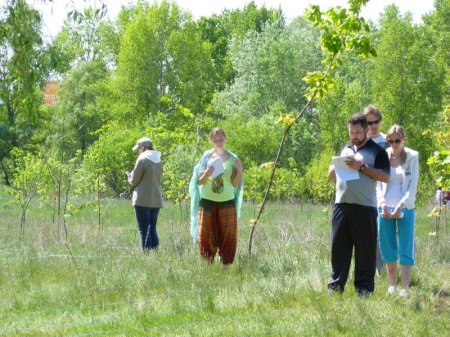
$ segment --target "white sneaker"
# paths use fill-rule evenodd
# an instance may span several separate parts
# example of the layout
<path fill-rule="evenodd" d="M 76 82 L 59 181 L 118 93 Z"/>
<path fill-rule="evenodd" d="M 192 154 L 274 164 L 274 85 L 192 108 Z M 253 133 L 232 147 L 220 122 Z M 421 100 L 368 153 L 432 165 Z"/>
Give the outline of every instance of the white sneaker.
<path fill-rule="evenodd" d="M 397 292 L 397 290 L 396 286 L 389 286 L 387 291 L 389 295 L 390 294 L 396 294 Z"/>
<path fill-rule="evenodd" d="M 403 288 L 403 290 L 402 288 L 399 294 L 401 297 L 406 298 L 408 297 L 408 289 Z"/>

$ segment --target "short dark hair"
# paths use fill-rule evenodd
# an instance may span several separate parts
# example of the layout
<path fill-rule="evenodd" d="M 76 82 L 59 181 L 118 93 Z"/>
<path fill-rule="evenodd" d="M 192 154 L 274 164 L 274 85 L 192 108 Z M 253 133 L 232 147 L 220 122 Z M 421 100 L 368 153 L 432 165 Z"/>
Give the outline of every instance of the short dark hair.
<path fill-rule="evenodd" d="M 357 125 L 361 125 L 365 130 L 368 126 L 367 120 L 365 115 L 361 113 L 359 113 L 352 116 L 348 119 L 348 124 Z"/>

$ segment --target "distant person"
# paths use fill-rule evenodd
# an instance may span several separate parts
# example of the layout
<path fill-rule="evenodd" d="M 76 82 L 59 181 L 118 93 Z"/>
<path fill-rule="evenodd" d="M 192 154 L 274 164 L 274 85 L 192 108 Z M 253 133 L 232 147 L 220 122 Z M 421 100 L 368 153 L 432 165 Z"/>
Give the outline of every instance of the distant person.
<path fill-rule="evenodd" d="M 442 206 L 443 202 L 442 197 L 443 196 L 442 187 L 439 186 L 437 190 L 436 191 L 435 197 L 436 203 L 438 206 Z"/>
<path fill-rule="evenodd" d="M 159 244 L 159 240 L 156 228 L 159 212 L 162 207 L 162 190 L 161 186 L 162 172 L 161 153 L 154 150 L 151 140 L 147 138 L 140 138 L 132 150 L 138 152 L 138 157 L 132 172 L 126 172 L 128 181 L 134 188 L 132 196 L 132 204 L 135 208 L 135 212 L 141 239 L 142 248 L 145 250 L 158 248 Z"/>
<path fill-rule="evenodd" d="M 377 197 L 379 209 L 378 225 L 379 229 L 379 239 L 382 255 L 386 263 L 389 282 L 388 293 L 392 294 L 397 293 L 397 264 L 398 258 L 401 266 L 401 278 L 402 288 L 399 296 L 408 297 L 408 289 L 411 278 L 412 267 L 415 263 L 414 253 L 415 200 L 417 191 L 419 168 L 419 157 L 418 152 L 404 146 L 406 139 L 405 131 L 402 126 L 394 125 L 388 130 L 387 139 L 391 147 L 387 149 L 391 170 L 391 177 L 389 183 L 378 183 L 377 188 Z"/>
<path fill-rule="evenodd" d="M 355 251 L 354 285 L 359 296 L 364 297 L 374 292 L 374 279 L 376 264 L 377 225 L 376 181 L 389 182 L 389 160 L 385 150 L 368 137 L 367 118 L 362 114 L 357 114 L 348 119 L 348 130 L 351 144 L 344 146 L 338 155 L 342 156 L 350 154 L 354 155 L 354 159 L 345 160 L 347 167 L 358 172 L 358 179 L 345 181 L 337 176 L 335 166 L 331 165 L 329 171 L 329 178 L 336 181 L 336 195 L 332 218 L 332 241 L 331 254 L 332 272 L 328 285 L 328 292 L 343 292 L 347 281 L 354 247 Z"/>
<path fill-rule="evenodd" d="M 441 186 L 439 186 L 436 192 L 436 202 L 438 206 L 447 206 L 449 202 L 450 198 L 450 191 L 443 191 Z"/>
<path fill-rule="evenodd" d="M 237 242 L 237 220 L 241 209 L 243 186 L 243 168 L 241 162 L 236 155 L 225 148 L 227 138 L 224 130 L 220 128 L 214 128 L 210 133 L 210 140 L 214 148 L 205 152 L 195 167 L 189 188 L 191 199 L 191 232 L 194 242 L 198 240 L 199 249 L 202 256 L 213 263 L 216 253 L 218 253 L 224 266 L 233 263 L 235 257 Z"/>
<path fill-rule="evenodd" d="M 385 149 L 386 149 L 390 146 L 386 140 L 386 135 L 380 131 L 382 122 L 382 115 L 379 109 L 373 105 L 369 105 L 364 109 L 363 113 L 367 119 L 368 125 L 368 136 L 376 143 Z M 377 254 L 376 269 L 379 276 L 384 271 L 384 262 L 382 258 L 379 243 L 377 240 Z"/>

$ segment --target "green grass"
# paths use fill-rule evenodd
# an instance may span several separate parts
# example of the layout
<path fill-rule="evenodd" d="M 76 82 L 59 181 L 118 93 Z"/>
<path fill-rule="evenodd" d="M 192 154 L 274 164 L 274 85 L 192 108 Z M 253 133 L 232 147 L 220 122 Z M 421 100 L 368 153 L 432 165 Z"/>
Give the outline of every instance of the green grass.
<path fill-rule="evenodd" d="M 128 201 L 106 200 L 103 227 L 99 228 L 95 211 L 88 207 L 68 220 L 68 241 L 53 223 L 51 210 L 34 206 L 29 210 L 24 239 L 19 238 L 20 209 L 9 203 L 9 198 L 2 187 L 0 194 L 0 336 L 397 336 L 447 336 L 450 328 L 450 281 L 448 236 L 441 230 L 439 242 L 427 234 L 434 229 L 433 220 L 426 217 L 430 207 L 418 210 L 416 237 L 416 265 L 413 271 L 411 295 L 407 300 L 386 295 L 387 283 L 386 276 L 377 277 L 375 294 L 367 299 L 357 299 L 350 279 L 344 295 L 325 296 L 326 284 L 330 271 L 330 207 L 305 204 L 270 204 L 255 233 L 253 257 L 248 257 L 249 220 L 254 217 L 256 206 L 246 203 L 240 222 L 237 257 L 234 264 L 225 269 L 217 262 L 211 265 L 200 259 L 197 246 L 191 244 L 187 220 L 180 220 L 180 209 L 186 219 L 186 208 L 166 205 L 159 218 L 160 250 L 143 254 L 140 247 L 133 210 Z"/>

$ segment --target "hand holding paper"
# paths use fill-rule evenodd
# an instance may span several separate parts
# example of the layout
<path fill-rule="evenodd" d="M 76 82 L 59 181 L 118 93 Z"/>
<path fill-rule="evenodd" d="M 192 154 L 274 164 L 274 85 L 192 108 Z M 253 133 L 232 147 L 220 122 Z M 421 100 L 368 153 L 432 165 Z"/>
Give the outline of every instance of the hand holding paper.
<path fill-rule="evenodd" d="M 332 164 L 334 165 L 335 169 L 336 176 L 339 180 L 344 181 L 356 180 L 360 178 L 359 173 L 359 172 L 347 166 L 346 161 L 352 160 L 356 160 L 354 155 L 344 155 L 346 156 L 341 156 L 333 157 L 332 160 Z"/>
<path fill-rule="evenodd" d="M 222 159 L 219 155 L 218 157 L 216 157 L 209 162 L 207 166 L 213 168 L 213 171 L 211 177 L 213 179 L 219 175 L 224 172 L 223 160 Z"/>

